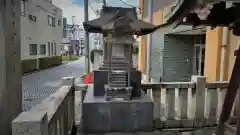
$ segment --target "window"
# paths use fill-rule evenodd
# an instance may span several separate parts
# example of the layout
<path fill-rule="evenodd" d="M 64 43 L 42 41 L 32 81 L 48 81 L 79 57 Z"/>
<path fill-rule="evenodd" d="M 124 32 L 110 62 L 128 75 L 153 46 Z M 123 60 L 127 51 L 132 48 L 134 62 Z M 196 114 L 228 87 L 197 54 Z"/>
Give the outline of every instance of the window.
<path fill-rule="evenodd" d="M 37 44 L 31 44 L 30 43 L 29 48 L 30 55 L 37 55 Z"/>
<path fill-rule="evenodd" d="M 57 47 L 55 42 L 54 45 L 54 55 L 57 55 Z"/>
<path fill-rule="evenodd" d="M 56 25 L 56 20 L 53 16 L 52 18 L 53 22 L 52 20 L 53 24 L 52 25 L 54 28 Z"/>
<path fill-rule="evenodd" d="M 50 51 L 51 53 L 50 48 L 50 42 L 48 42 L 48 55 L 51 56 Z"/>
<path fill-rule="evenodd" d="M 40 53 L 41 55 L 45 55 L 46 53 L 46 45 L 45 44 L 41 44 L 40 47 Z"/>
<path fill-rule="evenodd" d="M 36 16 L 30 14 L 28 15 L 29 19 L 30 20 L 36 22 Z"/>
<path fill-rule="evenodd" d="M 51 27 L 52 25 L 53 21 L 52 23 L 52 17 L 48 15 L 48 23 Z"/>
<path fill-rule="evenodd" d="M 59 19 L 58 21 L 58 25 L 60 28 L 61 24 L 61 19 Z"/>
<path fill-rule="evenodd" d="M 56 25 L 56 19 L 53 17 L 49 15 L 48 16 L 48 24 L 53 27 L 57 26 Z"/>
<path fill-rule="evenodd" d="M 51 44 L 51 54 L 53 57 L 54 53 L 54 47 L 53 49 L 54 45 L 53 47 L 53 41 Z"/>
<path fill-rule="evenodd" d="M 26 0 L 22 0 L 20 1 L 21 7 L 21 14 L 22 16 L 26 16 L 26 6 L 27 8 L 26 4 L 27 4 Z"/>
<path fill-rule="evenodd" d="M 194 62 L 195 66 L 194 64 L 194 74 L 199 75 L 204 75 L 204 69 L 205 53 L 205 48 L 204 44 L 196 44 L 194 48 L 194 52 L 195 50 L 194 55 L 195 59 Z"/>

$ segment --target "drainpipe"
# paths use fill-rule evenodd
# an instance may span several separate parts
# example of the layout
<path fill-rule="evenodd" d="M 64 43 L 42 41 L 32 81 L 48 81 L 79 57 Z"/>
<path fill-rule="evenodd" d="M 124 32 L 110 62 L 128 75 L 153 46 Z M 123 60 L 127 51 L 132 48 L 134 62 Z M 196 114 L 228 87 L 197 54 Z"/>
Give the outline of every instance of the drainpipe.
<path fill-rule="evenodd" d="M 228 38 L 229 38 L 228 36 L 229 32 L 228 27 L 224 27 L 223 30 L 222 38 L 221 53 L 221 60 L 220 65 L 221 63 L 220 68 L 220 81 L 224 81 L 224 69 L 225 63 L 226 59 L 225 61 L 226 50 L 228 42 Z M 232 5 L 232 3 L 226 3 L 226 8 L 230 8 Z"/>
<path fill-rule="evenodd" d="M 222 41 L 221 50 L 221 60 L 220 65 L 221 63 L 220 68 L 220 81 L 224 81 L 224 72 L 225 58 L 227 44 L 228 38 L 228 29 L 229 28 L 225 27 L 223 29 Z"/>
<path fill-rule="evenodd" d="M 152 69 L 151 65 L 151 61 L 152 45 L 152 34 L 150 34 L 152 33 L 148 34 L 147 47 L 147 81 L 150 82 L 151 82 L 151 69 Z M 152 20 L 153 8 L 153 0 L 148 0 L 148 20 L 150 24 L 152 24 Z"/>

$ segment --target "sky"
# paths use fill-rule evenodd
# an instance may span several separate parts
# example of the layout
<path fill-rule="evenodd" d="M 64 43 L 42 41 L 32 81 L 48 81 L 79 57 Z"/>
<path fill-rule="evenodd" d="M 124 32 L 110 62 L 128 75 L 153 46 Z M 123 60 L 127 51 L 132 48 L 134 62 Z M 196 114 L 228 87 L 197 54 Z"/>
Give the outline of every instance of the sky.
<path fill-rule="evenodd" d="M 70 24 L 72 23 L 72 16 L 75 16 L 75 24 L 83 25 L 82 24 L 82 23 L 84 20 L 84 0 L 53 0 L 53 4 L 57 6 L 63 10 L 63 17 L 65 17 L 69 20 L 68 21 L 67 23 Z M 136 6 L 134 7 L 139 7 L 138 0 L 121 0 L 129 4 L 127 5 L 125 4 L 119 0 L 106 0 L 107 5 L 110 6 L 131 7 L 129 5 Z M 100 0 L 89 0 L 89 5 L 91 5 L 91 8 L 90 6 L 88 7 L 89 15 L 89 20 L 95 19 L 96 17 L 95 13 L 93 12 L 101 8 L 101 5 L 96 1 L 102 1 Z M 92 10 L 93 7 L 94 11 Z"/>

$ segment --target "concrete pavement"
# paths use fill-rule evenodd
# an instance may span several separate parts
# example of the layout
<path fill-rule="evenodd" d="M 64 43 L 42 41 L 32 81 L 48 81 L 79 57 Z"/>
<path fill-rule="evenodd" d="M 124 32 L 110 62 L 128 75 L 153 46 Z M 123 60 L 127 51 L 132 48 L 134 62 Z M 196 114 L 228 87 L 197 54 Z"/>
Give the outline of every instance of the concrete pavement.
<path fill-rule="evenodd" d="M 27 75 L 22 77 L 22 81 L 23 99 L 23 111 L 26 111 L 35 105 L 39 103 L 45 98 L 58 89 L 61 83 L 61 78 L 64 77 L 69 76 L 79 78 L 84 72 L 84 57 L 81 57 L 79 60 L 53 68 L 42 71 Z M 78 82 L 81 80 L 77 79 L 76 81 Z"/>

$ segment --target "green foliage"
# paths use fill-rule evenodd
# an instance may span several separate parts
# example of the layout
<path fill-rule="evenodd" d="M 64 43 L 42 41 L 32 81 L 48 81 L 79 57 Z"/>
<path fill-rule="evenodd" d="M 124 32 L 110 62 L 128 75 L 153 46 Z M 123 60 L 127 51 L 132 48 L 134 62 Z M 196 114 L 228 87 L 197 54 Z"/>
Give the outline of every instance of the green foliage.
<path fill-rule="evenodd" d="M 133 54 L 138 54 L 139 52 L 139 47 L 137 45 L 133 45 Z"/>
<path fill-rule="evenodd" d="M 44 69 L 54 66 L 62 64 L 62 57 L 60 56 L 55 56 L 51 57 L 47 57 L 39 58 L 39 67 L 40 69 Z"/>
<path fill-rule="evenodd" d="M 36 59 L 29 59 L 23 60 L 21 61 L 22 69 L 22 74 L 23 74 L 31 72 L 38 70 L 45 69 L 51 67 L 62 64 L 62 57 L 60 56 L 54 56 L 52 57 L 47 57 L 39 58 L 39 69 L 38 69 L 37 64 L 38 60 Z"/>
<path fill-rule="evenodd" d="M 136 39 L 133 44 L 133 54 L 138 54 L 139 52 L 139 43 Z"/>
<path fill-rule="evenodd" d="M 22 69 L 22 74 L 23 74 L 33 71 L 37 70 L 37 59 L 25 59 L 27 60 L 23 60 L 21 61 Z"/>
<path fill-rule="evenodd" d="M 70 55 L 66 56 L 62 56 L 62 60 L 65 61 L 74 61 L 79 59 L 79 56 L 73 55 Z"/>

